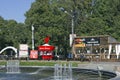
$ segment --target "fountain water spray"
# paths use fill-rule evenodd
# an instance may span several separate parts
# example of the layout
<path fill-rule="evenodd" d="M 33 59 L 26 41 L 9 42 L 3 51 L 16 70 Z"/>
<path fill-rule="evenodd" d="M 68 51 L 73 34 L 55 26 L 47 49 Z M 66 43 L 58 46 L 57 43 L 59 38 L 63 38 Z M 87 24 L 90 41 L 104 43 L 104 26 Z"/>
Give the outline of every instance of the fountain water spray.
<path fill-rule="evenodd" d="M 62 67 L 62 64 L 55 64 L 54 71 L 54 80 L 73 80 L 72 77 L 72 64 L 70 63 L 69 62 L 68 67 L 65 63 Z"/>
<path fill-rule="evenodd" d="M 102 70 L 102 67 L 98 66 L 97 65 L 98 74 L 101 79 L 102 75 L 102 74 L 100 70 Z"/>
<path fill-rule="evenodd" d="M 7 69 L 7 73 L 20 73 L 19 64 L 19 60 L 8 60 L 7 63 L 6 67 Z"/>

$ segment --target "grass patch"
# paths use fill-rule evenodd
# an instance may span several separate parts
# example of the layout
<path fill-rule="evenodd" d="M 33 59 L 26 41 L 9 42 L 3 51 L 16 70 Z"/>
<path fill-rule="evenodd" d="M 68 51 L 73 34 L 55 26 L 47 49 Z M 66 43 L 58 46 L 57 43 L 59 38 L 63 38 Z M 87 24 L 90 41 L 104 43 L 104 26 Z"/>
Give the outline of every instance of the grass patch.
<path fill-rule="evenodd" d="M 52 62 L 45 62 L 43 61 L 44 62 L 39 61 L 41 62 L 36 61 L 38 62 L 33 61 L 35 62 L 23 61 L 19 63 L 21 64 L 19 65 L 24 66 L 52 66 L 56 63 Z"/>
<path fill-rule="evenodd" d="M 7 63 L 7 61 L 0 61 L 0 65 L 6 65 Z"/>
<path fill-rule="evenodd" d="M 88 64 L 88 62 L 84 62 L 76 61 L 20 61 L 20 65 L 23 66 L 54 66 L 56 64 L 60 64 L 65 65 L 63 64 L 69 65 L 67 64 L 72 63 L 73 68 L 74 67 L 78 67 L 78 64 Z"/>
<path fill-rule="evenodd" d="M 23 60 L 20 60 L 20 66 L 54 66 L 56 64 L 60 64 L 64 65 L 64 64 L 68 65 L 69 64 L 69 61 L 44 61 L 34 60 L 30 61 L 32 60 L 27 61 Z M 73 67 L 78 67 L 78 64 L 86 64 L 86 62 L 72 61 L 70 61 L 70 64 L 71 62 Z M 0 61 L 0 65 L 6 65 L 7 61 Z"/>

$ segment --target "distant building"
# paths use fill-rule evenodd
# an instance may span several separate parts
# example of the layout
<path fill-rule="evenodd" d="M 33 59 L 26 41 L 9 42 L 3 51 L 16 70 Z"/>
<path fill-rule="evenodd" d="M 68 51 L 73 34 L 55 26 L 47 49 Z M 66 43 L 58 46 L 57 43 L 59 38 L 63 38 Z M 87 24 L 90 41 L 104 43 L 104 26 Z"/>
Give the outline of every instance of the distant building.
<path fill-rule="evenodd" d="M 72 51 L 75 56 L 75 58 L 79 58 L 80 54 L 83 53 L 89 58 L 92 58 L 93 59 L 97 56 L 99 56 L 100 60 L 105 59 L 117 59 L 119 58 L 120 50 L 120 42 L 119 42 L 114 38 L 108 35 L 101 35 L 97 36 L 76 36 L 74 39 L 72 47 Z"/>

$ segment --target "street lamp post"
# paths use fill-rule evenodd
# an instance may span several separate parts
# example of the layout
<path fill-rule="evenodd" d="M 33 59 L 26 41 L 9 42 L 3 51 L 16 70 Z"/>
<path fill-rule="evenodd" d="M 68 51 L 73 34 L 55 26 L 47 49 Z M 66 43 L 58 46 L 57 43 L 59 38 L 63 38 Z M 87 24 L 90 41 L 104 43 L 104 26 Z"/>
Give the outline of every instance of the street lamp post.
<path fill-rule="evenodd" d="M 73 43 L 74 35 L 74 15 L 69 13 L 66 11 L 64 11 L 65 13 L 69 15 L 72 19 L 71 20 L 71 31 L 72 37 L 72 41 Z M 71 47 L 71 44 L 70 45 Z"/>
<path fill-rule="evenodd" d="M 32 50 L 34 50 L 34 26 L 32 25 L 31 29 L 32 27 Z"/>

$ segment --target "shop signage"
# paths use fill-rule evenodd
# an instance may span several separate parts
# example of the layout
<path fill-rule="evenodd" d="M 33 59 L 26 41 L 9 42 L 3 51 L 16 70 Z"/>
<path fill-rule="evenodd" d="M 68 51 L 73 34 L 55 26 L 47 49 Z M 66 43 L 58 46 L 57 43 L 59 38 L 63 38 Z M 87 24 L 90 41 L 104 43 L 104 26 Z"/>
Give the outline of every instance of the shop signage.
<path fill-rule="evenodd" d="M 77 38 L 75 39 L 75 43 L 76 45 L 79 44 L 92 45 L 100 45 L 100 38 L 98 37 L 93 37 L 89 38 Z"/>
<path fill-rule="evenodd" d="M 100 43 L 100 38 L 98 37 L 94 37 L 96 38 L 86 38 L 85 41 L 86 44 L 99 45 Z"/>

